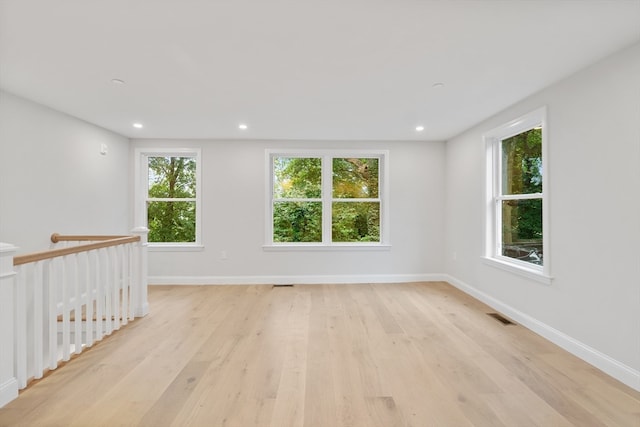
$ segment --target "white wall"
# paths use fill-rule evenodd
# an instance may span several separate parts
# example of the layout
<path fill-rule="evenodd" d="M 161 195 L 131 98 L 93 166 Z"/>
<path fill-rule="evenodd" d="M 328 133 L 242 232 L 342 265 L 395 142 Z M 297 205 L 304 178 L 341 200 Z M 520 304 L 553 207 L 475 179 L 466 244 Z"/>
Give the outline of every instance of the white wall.
<path fill-rule="evenodd" d="M 226 283 L 308 281 L 315 282 L 322 281 L 419 280 L 429 273 L 443 273 L 442 246 L 444 242 L 443 204 L 444 200 L 444 142 L 326 142 L 258 141 L 162 140 L 133 140 L 132 152 L 138 147 L 181 147 L 202 149 L 203 233 L 204 250 L 200 252 L 150 252 L 149 259 L 151 282 Z M 265 152 L 266 148 L 335 149 L 386 149 L 390 151 L 391 249 L 387 251 L 299 251 L 271 252 L 263 250 L 265 221 Z M 223 249 L 227 254 L 228 260 L 220 260 Z"/>
<path fill-rule="evenodd" d="M 635 45 L 562 81 L 523 101 L 448 142 L 446 148 L 446 270 L 455 284 L 515 316 L 523 323 L 626 382 L 640 389 L 640 208 L 640 45 Z M 550 254 L 545 254 L 545 260 L 551 263 L 552 286 L 547 286 L 483 264 L 484 179 L 485 149 L 482 138 L 484 132 L 544 105 L 548 105 L 549 156 L 545 165 L 549 171 Z"/>
<path fill-rule="evenodd" d="M 0 92 L 0 241 L 18 246 L 21 253 L 47 249 L 50 244 L 49 237 L 54 231 L 66 234 L 99 234 L 128 233 L 130 223 L 129 200 L 129 184 L 130 176 L 128 139 L 77 119 L 5 92 Z M 100 155 L 100 144 L 108 144 L 108 156 Z"/>

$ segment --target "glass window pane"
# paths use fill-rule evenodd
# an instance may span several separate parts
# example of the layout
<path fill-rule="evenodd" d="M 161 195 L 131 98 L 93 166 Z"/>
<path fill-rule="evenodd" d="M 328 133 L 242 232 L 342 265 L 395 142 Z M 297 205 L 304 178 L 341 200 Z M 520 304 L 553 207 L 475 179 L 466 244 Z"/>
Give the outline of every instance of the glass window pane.
<path fill-rule="evenodd" d="M 333 158 L 333 198 L 378 198 L 379 178 L 379 158 Z"/>
<path fill-rule="evenodd" d="M 152 201 L 147 203 L 147 210 L 149 234 L 148 237 L 149 242 L 195 242 L 196 230 L 196 203 L 183 201 L 177 202 Z"/>
<path fill-rule="evenodd" d="M 502 153 L 502 195 L 542 193 L 542 132 L 541 128 L 535 128 L 501 141 Z"/>
<path fill-rule="evenodd" d="M 542 199 L 532 199 L 528 200 L 516 200 L 502 201 L 502 255 L 539 265 L 543 264 L 542 204 Z"/>
<path fill-rule="evenodd" d="M 193 157 L 148 157 L 148 174 L 149 192 L 148 196 L 154 198 L 196 198 L 196 180 L 195 176 L 196 168 L 196 159 Z"/>
<path fill-rule="evenodd" d="M 332 242 L 380 242 L 380 202 L 332 202 Z"/>
<path fill-rule="evenodd" d="M 273 223 L 273 242 L 322 242 L 322 202 L 274 202 Z"/>
<path fill-rule="evenodd" d="M 297 158 L 275 157 L 273 165 L 274 177 L 274 198 L 317 198 L 321 197 L 321 174 L 322 170 L 320 158 Z"/>

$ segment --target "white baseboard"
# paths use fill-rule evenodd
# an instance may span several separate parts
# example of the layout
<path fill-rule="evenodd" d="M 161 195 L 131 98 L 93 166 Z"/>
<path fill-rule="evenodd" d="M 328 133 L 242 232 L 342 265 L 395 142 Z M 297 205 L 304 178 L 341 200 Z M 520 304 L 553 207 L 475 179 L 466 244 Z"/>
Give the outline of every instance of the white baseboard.
<path fill-rule="evenodd" d="M 0 408 L 1 408 L 13 400 L 18 397 L 18 383 L 16 378 L 11 378 L 6 381 L 0 385 Z"/>
<path fill-rule="evenodd" d="M 320 275 L 280 276 L 152 276 L 148 277 L 148 283 L 152 285 L 246 285 L 264 284 L 266 285 L 281 284 L 345 284 L 368 283 L 400 283 L 426 281 L 445 281 L 447 276 L 443 274 L 403 274 L 399 275 Z"/>
<path fill-rule="evenodd" d="M 466 293 L 486 304 L 522 325 L 604 372 L 635 390 L 640 391 L 640 372 L 583 343 L 524 313 L 504 303 L 464 282 L 446 274 L 444 280 Z"/>

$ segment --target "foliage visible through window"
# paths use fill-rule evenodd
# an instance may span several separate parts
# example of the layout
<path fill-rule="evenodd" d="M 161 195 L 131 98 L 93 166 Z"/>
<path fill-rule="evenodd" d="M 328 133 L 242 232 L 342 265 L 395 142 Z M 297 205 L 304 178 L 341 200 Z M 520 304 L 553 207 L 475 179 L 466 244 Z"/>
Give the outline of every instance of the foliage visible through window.
<path fill-rule="evenodd" d="M 273 163 L 274 173 L 273 242 L 322 242 L 322 170 L 320 158 L 294 158 L 276 157 Z"/>
<path fill-rule="evenodd" d="M 381 242 L 380 228 L 381 206 L 379 183 L 380 166 L 379 158 L 348 158 L 324 156 L 320 157 L 273 157 L 273 242 L 281 243 L 304 242 Z M 331 175 L 323 177 L 323 161 L 327 161 L 331 166 Z M 330 224 L 331 228 L 323 233 L 323 223 Z"/>
<path fill-rule="evenodd" d="M 496 201 L 500 204 L 498 208 L 501 221 L 501 255 L 539 265 L 543 265 L 543 249 L 542 160 L 542 131 L 540 127 L 536 127 L 501 141 L 500 146 L 501 177 L 500 182 L 500 193 Z"/>
<path fill-rule="evenodd" d="M 378 181 L 379 173 L 379 160 L 375 158 L 333 158 L 333 184 L 332 189 L 333 193 L 332 208 L 332 242 L 380 242 L 380 216 L 379 185 Z"/>
<path fill-rule="evenodd" d="M 164 156 L 154 157 L 149 156 L 148 161 L 148 180 L 147 215 L 149 234 L 149 242 L 164 242 L 168 243 L 187 242 L 196 242 L 196 157 L 184 157 Z"/>

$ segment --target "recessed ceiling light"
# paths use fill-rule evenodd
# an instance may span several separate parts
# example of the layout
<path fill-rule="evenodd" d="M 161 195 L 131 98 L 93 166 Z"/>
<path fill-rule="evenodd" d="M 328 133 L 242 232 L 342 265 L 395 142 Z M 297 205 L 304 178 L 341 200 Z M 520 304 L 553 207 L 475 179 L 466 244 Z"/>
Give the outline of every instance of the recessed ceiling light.
<path fill-rule="evenodd" d="M 246 130 L 248 129 L 248 125 L 243 123 L 240 123 L 238 126 L 239 129 L 242 130 Z"/>
<path fill-rule="evenodd" d="M 444 83 L 438 82 L 432 85 L 433 88 L 440 88 L 444 87 Z"/>
<path fill-rule="evenodd" d="M 120 79 L 115 78 L 111 80 L 111 84 L 112 83 L 116 85 L 121 85 L 125 84 L 125 81 Z"/>
<path fill-rule="evenodd" d="M 133 123 L 133 127 L 139 129 L 143 128 L 143 125 L 140 123 Z"/>
<path fill-rule="evenodd" d="M 417 132 L 421 132 L 425 129 L 424 126 L 420 125 L 418 127 L 417 125 L 415 129 Z"/>

